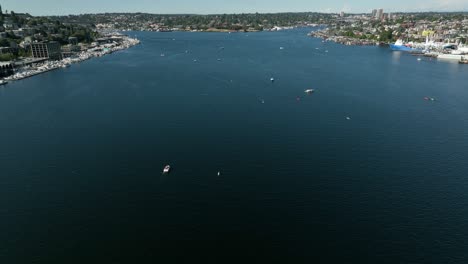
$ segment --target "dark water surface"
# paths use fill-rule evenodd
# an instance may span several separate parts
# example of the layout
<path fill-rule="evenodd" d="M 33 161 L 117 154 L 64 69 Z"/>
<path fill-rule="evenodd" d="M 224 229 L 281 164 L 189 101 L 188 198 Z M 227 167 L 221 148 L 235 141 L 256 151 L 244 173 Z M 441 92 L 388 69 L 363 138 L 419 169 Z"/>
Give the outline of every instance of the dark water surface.
<path fill-rule="evenodd" d="M 468 66 L 414 57 L 376 47 L 346 47 L 306 37 L 306 29 L 288 31 L 241 34 L 207 33 L 134 33 L 143 43 L 133 48 L 0 87 L 0 263 L 195 263 L 208 260 L 271 263 L 468 263 Z M 165 164 L 171 164 L 174 170 L 165 177 L 161 173 Z M 306 97 L 304 89 L 317 89 L 315 94 Z M 426 96 L 437 98 L 434 102 L 422 100 Z"/>

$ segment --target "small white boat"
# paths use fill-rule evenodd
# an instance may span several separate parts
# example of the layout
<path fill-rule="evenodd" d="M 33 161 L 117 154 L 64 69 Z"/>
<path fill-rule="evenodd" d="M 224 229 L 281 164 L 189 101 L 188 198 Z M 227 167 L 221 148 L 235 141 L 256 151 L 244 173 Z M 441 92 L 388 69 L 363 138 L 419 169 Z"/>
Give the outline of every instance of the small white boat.
<path fill-rule="evenodd" d="M 440 54 L 436 57 L 439 59 L 453 60 L 457 60 L 460 61 L 463 57 L 463 55 L 446 54 Z"/>
<path fill-rule="evenodd" d="M 284 48 L 285 47 L 280 47 L 280 50 L 283 50 Z"/>
<path fill-rule="evenodd" d="M 217 173 L 217 176 L 220 176 L 221 174 L 219 170 Z"/>
<path fill-rule="evenodd" d="M 159 56 L 164 57 L 166 55 L 163 53 Z"/>
<path fill-rule="evenodd" d="M 166 165 L 163 170 L 163 173 L 169 173 L 170 169 L 171 169 L 170 165 Z"/>
<path fill-rule="evenodd" d="M 417 58 L 418 61 L 421 61 L 421 58 Z"/>
<path fill-rule="evenodd" d="M 273 78 L 271 78 L 270 81 L 273 82 L 276 80 Z"/>
<path fill-rule="evenodd" d="M 313 89 L 307 89 L 306 91 L 305 89 L 305 93 L 310 94 L 314 93 L 316 91 Z"/>
<path fill-rule="evenodd" d="M 0 80 L 0 85 L 4 85 L 8 83 L 8 81 L 2 80 Z"/>
<path fill-rule="evenodd" d="M 351 120 L 351 118 L 350 117 L 346 117 L 346 120 Z"/>

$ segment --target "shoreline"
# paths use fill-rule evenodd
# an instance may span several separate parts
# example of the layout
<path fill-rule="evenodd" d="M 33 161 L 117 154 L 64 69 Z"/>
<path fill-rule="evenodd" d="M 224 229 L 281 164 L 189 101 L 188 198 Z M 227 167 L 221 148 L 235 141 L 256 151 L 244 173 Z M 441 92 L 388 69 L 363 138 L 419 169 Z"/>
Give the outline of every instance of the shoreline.
<path fill-rule="evenodd" d="M 342 45 L 351 46 L 388 46 L 389 44 L 390 43 L 375 41 L 377 40 L 370 40 L 358 39 L 350 37 L 344 36 L 331 36 L 331 35 L 326 32 L 328 32 L 328 28 L 310 32 L 308 35 L 311 37 L 319 38 L 324 40 L 327 41 L 331 41 Z"/>
<path fill-rule="evenodd" d="M 97 57 L 101 57 L 118 51 L 128 49 L 136 45 L 140 44 L 140 40 L 124 35 L 120 35 L 122 42 L 120 43 L 115 42 L 96 46 L 88 49 L 88 50 L 79 52 L 75 57 L 71 57 L 56 61 L 47 61 L 37 64 L 41 65 L 31 66 L 25 66 L 18 68 L 14 74 L 10 76 L 3 78 L 0 82 L 6 83 L 20 80 L 28 78 L 43 73 L 62 68 L 66 68 L 73 64 L 74 64 Z"/>
<path fill-rule="evenodd" d="M 164 33 L 179 32 L 183 32 L 208 33 L 244 33 L 267 32 L 273 32 L 280 31 L 289 30 L 297 28 L 311 27 L 315 27 L 326 26 L 323 24 L 300 24 L 302 25 L 286 26 L 276 26 L 272 28 L 264 29 L 260 29 L 250 28 L 245 30 L 241 29 L 238 30 L 234 29 L 215 28 L 199 29 L 180 29 L 176 28 L 170 29 L 164 29 L 144 30 L 140 30 L 118 29 L 111 29 L 113 30 L 117 30 L 120 32 L 151 32 Z"/>
<path fill-rule="evenodd" d="M 464 52 L 455 53 L 443 50 L 444 49 L 430 48 L 428 50 L 424 43 L 415 43 L 415 49 L 411 51 L 403 51 L 408 53 L 413 56 L 435 58 L 442 61 L 457 61 L 461 64 L 468 64 L 468 53 Z M 323 42 L 327 41 L 336 43 L 340 45 L 349 46 L 373 46 L 386 47 L 390 48 L 391 43 L 387 42 L 381 42 L 374 40 L 370 40 L 358 39 L 350 37 L 344 36 L 332 36 L 327 33 L 327 29 L 322 29 L 324 30 L 312 31 L 307 35 L 314 38 L 322 39 Z"/>

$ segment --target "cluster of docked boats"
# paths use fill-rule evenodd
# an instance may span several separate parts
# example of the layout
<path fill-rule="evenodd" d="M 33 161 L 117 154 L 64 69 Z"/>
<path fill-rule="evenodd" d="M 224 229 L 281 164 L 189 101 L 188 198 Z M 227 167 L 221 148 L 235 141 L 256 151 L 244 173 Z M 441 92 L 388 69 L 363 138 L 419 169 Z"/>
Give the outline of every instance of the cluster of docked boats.
<path fill-rule="evenodd" d="M 102 46 L 95 47 L 86 51 L 82 51 L 73 57 L 66 58 L 59 61 L 47 61 L 38 66 L 32 67 L 24 67 L 18 70 L 14 75 L 4 78 L 0 84 L 4 84 L 9 81 L 13 81 L 22 79 L 36 75 L 42 73 L 56 69 L 69 67 L 71 64 L 76 63 L 96 57 L 100 57 L 117 51 L 129 48 L 140 43 L 139 40 L 127 37 L 120 43 L 106 44 Z"/>
<path fill-rule="evenodd" d="M 10 81 L 18 80 L 33 76 L 38 74 L 50 71 L 55 69 L 68 67 L 71 64 L 61 61 L 53 61 L 49 62 L 46 62 L 41 65 L 37 67 L 26 67 L 17 72 L 13 75 L 5 78 L 4 79 L 2 84 L 6 83 Z"/>
<path fill-rule="evenodd" d="M 442 43 L 436 43 L 431 41 L 427 38 L 425 43 L 404 43 L 402 39 L 397 40 L 394 44 L 390 44 L 390 48 L 395 51 L 402 51 L 420 54 L 424 56 L 432 57 L 440 59 L 451 60 L 456 60 L 464 64 L 468 64 L 468 46 L 460 44 Z"/>
<path fill-rule="evenodd" d="M 295 28 L 292 26 L 288 26 L 282 27 L 274 26 L 273 28 L 266 30 L 269 31 L 276 31 L 289 30 Z"/>

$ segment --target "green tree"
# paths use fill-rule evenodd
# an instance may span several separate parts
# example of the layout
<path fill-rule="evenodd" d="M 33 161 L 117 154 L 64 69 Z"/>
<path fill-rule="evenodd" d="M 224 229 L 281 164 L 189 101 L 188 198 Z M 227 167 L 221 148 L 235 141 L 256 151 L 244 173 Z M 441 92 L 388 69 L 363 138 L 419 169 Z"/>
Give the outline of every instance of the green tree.
<path fill-rule="evenodd" d="M 23 48 L 19 49 L 18 54 L 19 57 L 30 57 L 31 55 L 31 49 L 21 49 Z"/>
<path fill-rule="evenodd" d="M 10 61 L 14 59 L 14 55 L 10 53 L 6 53 L 8 54 L 0 54 L 0 61 Z"/>
<path fill-rule="evenodd" d="M 33 19 L 32 19 L 30 20 L 29 20 L 27 24 L 30 26 L 37 26 L 37 21 Z"/>
<path fill-rule="evenodd" d="M 14 11 L 11 11 L 10 16 L 13 23 L 18 24 L 19 22 L 18 16 L 16 15 Z"/>
<path fill-rule="evenodd" d="M 352 30 L 348 30 L 347 33 L 346 31 L 344 35 L 348 37 L 355 37 L 355 35 L 353 31 Z"/>
<path fill-rule="evenodd" d="M 1 39 L 0 40 L 0 47 L 10 47 L 10 44 L 8 39 L 4 38 L 3 38 Z"/>
<path fill-rule="evenodd" d="M 379 36 L 379 40 L 383 42 L 387 42 L 392 40 L 393 36 L 393 35 L 392 31 L 385 31 L 385 30 L 381 32 Z"/>

